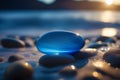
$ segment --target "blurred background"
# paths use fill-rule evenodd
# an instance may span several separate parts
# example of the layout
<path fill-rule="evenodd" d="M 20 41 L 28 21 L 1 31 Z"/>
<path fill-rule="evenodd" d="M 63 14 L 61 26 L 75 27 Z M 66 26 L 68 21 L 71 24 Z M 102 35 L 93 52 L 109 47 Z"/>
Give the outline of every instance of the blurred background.
<path fill-rule="evenodd" d="M 112 28 L 113 29 L 118 29 L 119 31 L 120 21 L 120 11 L 119 13 L 120 7 L 120 0 L 0 0 L 0 31 L 1 35 L 12 34 L 16 34 L 35 35 L 39 35 L 39 34 L 54 30 L 66 30 L 75 32 L 79 33 L 83 35 L 86 35 L 86 33 L 90 35 L 95 35 L 101 32 L 101 29 L 107 28 L 107 31 Z"/>

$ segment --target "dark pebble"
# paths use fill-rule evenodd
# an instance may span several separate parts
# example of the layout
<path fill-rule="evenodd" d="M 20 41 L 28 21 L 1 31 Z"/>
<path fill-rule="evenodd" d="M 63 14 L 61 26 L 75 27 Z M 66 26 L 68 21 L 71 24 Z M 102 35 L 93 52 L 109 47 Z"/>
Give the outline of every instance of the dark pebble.
<path fill-rule="evenodd" d="M 36 46 L 34 44 L 34 40 L 29 36 L 21 36 L 20 39 L 21 40 L 25 42 L 25 47 L 31 47 Z"/>
<path fill-rule="evenodd" d="M 111 43 L 116 43 L 116 40 L 115 39 L 111 37 L 100 36 L 94 41 L 98 42 L 98 41 Z"/>
<path fill-rule="evenodd" d="M 27 39 L 23 42 L 25 42 L 25 47 L 31 47 L 35 46 L 34 41 L 33 40 L 28 38 L 29 39 Z"/>
<path fill-rule="evenodd" d="M 79 60 L 87 58 L 92 57 L 96 55 L 97 55 L 97 50 L 95 49 L 91 49 L 87 48 L 89 49 L 85 49 L 81 51 L 74 53 L 73 56 L 76 60 Z"/>
<path fill-rule="evenodd" d="M 74 65 L 70 65 L 72 66 L 68 66 L 64 68 L 59 72 L 61 76 L 66 77 L 75 77 L 77 75 L 77 71 Z"/>
<path fill-rule="evenodd" d="M 0 62 L 3 62 L 5 58 L 4 57 L 0 57 Z"/>
<path fill-rule="evenodd" d="M 83 38 L 86 40 L 87 40 L 91 41 L 93 37 L 94 36 L 88 36 Z"/>
<path fill-rule="evenodd" d="M 13 62 L 21 60 L 25 59 L 24 58 L 24 56 L 16 54 L 9 56 L 8 61 L 9 62 Z"/>
<path fill-rule="evenodd" d="M 26 41 L 27 39 L 31 39 L 31 37 L 29 36 L 20 36 L 20 40 Z"/>
<path fill-rule="evenodd" d="M 118 40 L 120 40 L 120 36 L 118 35 L 117 35 L 114 37 Z"/>
<path fill-rule="evenodd" d="M 83 80 L 101 80 L 97 78 L 92 76 L 89 76 L 82 79 Z"/>
<path fill-rule="evenodd" d="M 110 43 L 116 43 L 116 40 L 115 40 L 111 38 L 110 38 L 105 41 L 103 42 Z"/>
<path fill-rule="evenodd" d="M 74 62 L 75 62 L 75 60 L 72 56 L 68 55 L 46 55 L 42 56 L 39 60 L 39 64 L 45 67 L 46 67 L 50 68 L 59 66 L 64 65 L 70 64 Z"/>
<path fill-rule="evenodd" d="M 9 38 L 5 38 L 1 40 L 1 45 L 5 48 L 20 48 L 25 47 L 25 43 L 22 41 L 18 39 Z"/>
<path fill-rule="evenodd" d="M 112 49 L 110 50 L 104 54 L 103 59 L 107 62 L 111 64 L 111 66 L 115 67 L 119 67 L 120 69 L 120 49 Z"/>
<path fill-rule="evenodd" d="M 26 62 L 20 61 L 16 61 L 18 62 L 15 62 L 9 65 L 6 69 L 4 75 L 5 79 L 10 80 L 31 80 L 33 73 L 34 72 L 32 66 Z"/>
<path fill-rule="evenodd" d="M 107 47 L 109 45 L 106 43 L 100 43 L 102 44 L 96 43 L 92 43 L 88 45 L 88 48 L 96 48 Z"/>

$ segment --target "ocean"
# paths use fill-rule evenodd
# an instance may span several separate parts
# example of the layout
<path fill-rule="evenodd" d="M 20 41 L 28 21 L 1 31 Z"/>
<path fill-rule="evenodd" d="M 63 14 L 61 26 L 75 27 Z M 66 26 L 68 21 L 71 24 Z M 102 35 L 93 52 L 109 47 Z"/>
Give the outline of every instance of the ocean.
<path fill-rule="evenodd" d="M 82 11 L 68 10 L 64 11 L 60 10 L 62 11 L 0 11 L 0 32 L 3 34 L 15 34 L 38 35 L 42 33 L 49 32 L 47 31 L 60 30 L 64 30 L 76 32 L 81 33 L 85 33 L 95 34 L 94 30 L 96 33 L 100 33 L 100 30 L 107 27 L 108 28 L 115 28 L 119 30 L 120 26 L 120 12 L 118 11 L 84 11 L 86 10 Z"/>

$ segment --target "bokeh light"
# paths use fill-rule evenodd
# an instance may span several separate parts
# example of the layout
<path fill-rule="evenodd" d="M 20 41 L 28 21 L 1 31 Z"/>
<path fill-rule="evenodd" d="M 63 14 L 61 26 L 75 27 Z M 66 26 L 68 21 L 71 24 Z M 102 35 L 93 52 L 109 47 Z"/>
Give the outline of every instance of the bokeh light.
<path fill-rule="evenodd" d="M 117 29 L 115 28 L 103 28 L 101 34 L 102 36 L 111 37 L 115 36 L 117 33 Z"/>
<path fill-rule="evenodd" d="M 112 5 L 113 4 L 113 0 L 106 0 L 106 4 L 108 5 Z"/>

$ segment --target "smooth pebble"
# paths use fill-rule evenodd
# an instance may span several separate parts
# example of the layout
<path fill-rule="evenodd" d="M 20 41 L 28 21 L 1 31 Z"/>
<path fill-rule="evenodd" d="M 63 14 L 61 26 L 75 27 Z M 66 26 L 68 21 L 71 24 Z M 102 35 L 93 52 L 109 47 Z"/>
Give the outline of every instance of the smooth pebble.
<path fill-rule="evenodd" d="M 24 60 L 26 58 L 24 56 L 17 54 L 16 54 L 9 56 L 8 61 L 9 62 L 13 62 L 21 60 Z"/>
<path fill-rule="evenodd" d="M 75 52 L 80 50 L 85 44 L 85 40 L 80 36 L 76 34 L 71 32 L 59 31 L 53 31 L 55 32 L 50 32 L 45 34 L 38 39 L 37 42 L 37 47 L 39 51 L 45 54 L 53 55 L 60 54 L 71 54 Z"/>
<path fill-rule="evenodd" d="M 45 67 L 51 68 L 54 67 L 65 65 L 71 64 L 71 63 L 75 62 L 75 60 L 72 56 L 68 55 L 46 55 L 42 56 L 39 60 L 39 64 Z"/>
<path fill-rule="evenodd" d="M 13 63 L 8 66 L 5 71 L 4 74 L 5 79 L 10 80 L 31 80 L 32 76 L 34 71 L 31 65 L 26 62 L 22 61 L 17 61 Z"/>
<path fill-rule="evenodd" d="M 107 47 L 109 45 L 106 43 L 100 43 L 102 44 L 96 43 L 93 43 L 89 44 L 87 48 L 97 48 L 95 49 L 103 47 Z"/>
<path fill-rule="evenodd" d="M 3 62 L 5 58 L 4 57 L 0 57 L 0 62 Z"/>
<path fill-rule="evenodd" d="M 115 67 L 119 67 L 120 69 L 120 49 L 116 49 L 118 48 L 115 49 L 111 49 L 103 55 L 103 59 L 107 62 L 110 63 L 111 66 Z"/>
<path fill-rule="evenodd" d="M 77 60 L 79 60 L 92 57 L 96 55 L 97 55 L 97 50 L 95 49 L 89 48 L 87 48 L 83 50 L 75 53 L 74 52 L 73 57 Z"/>
<path fill-rule="evenodd" d="M 98 41 L 111 43 L 116 43 L 116 42 L 115 38 L 103 36 L 100 36 L 94 41 L 98 42 Z"/>
<path fill-rule="evenodd" d="M 75 66 L 73 65 L 69 66 L 67 66 L 62 69 L 59 73 L 61 76 L 66 77 L 75 77 L 77 74 L 77 70 Z"/>
<path fill-rule="evenodd" d="M 22 41 L 18 39 L 10 38 L 5 38 L 1 40 L 1 45 L 5 48 L 20 48 L 25 47 L 25 43 Z"/>

